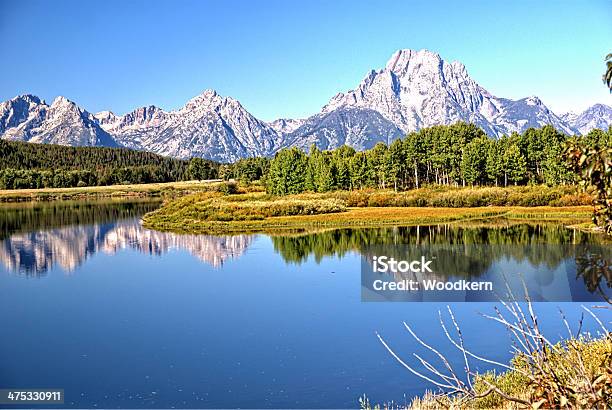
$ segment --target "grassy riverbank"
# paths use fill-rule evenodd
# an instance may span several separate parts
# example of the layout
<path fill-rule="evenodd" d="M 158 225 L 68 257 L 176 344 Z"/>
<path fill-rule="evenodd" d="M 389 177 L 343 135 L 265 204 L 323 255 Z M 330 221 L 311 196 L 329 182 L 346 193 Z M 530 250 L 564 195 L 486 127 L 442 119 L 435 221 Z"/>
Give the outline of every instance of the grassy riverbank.
<path fill-rule="evenodd" d="M 537 187 L 495 188 L 448 188 L 432 187 L 418 190 L 396 193 L 392 191 L 341 191 L 318 194 L 311 193 L 278 197 L 259 192 L 228 195 L 212 192 L 198 193 L 167 201 L 161 208 L 146 215 L 143 219 L 145 227 L 159 230 L 190 233 L 220 233 L 300 231 L 324 228 L 427 224 L 476 219 L 501 217 L 512 219 L 545 220 L 559 220 L 566 224 L 583 224 L 587 222 L 592 211 L 588 204 L 591 198 L 577 193 L 574 187 L 555 188 Z"/>
<path fill-rule="evenodd" d="M 215 181 L 188 181 L 161 183 L 113 185 L 105 186 L 63 188 L 25 189 L 4 190 L 0 190 L 0 202 L 48 201 L 57 200 L 69 200 L 94 199 L 116 197 L 175 197 L 205 191 L 213 191 L 226 184 Z"/>
<path fill-rule="evenodd" d="M 366 227 L 438 223 L 500 217 L 517 220 L 558 220 L 567 225 L 574 225 L 588 230 L 592 197 L 579 192 L 577 187 L 567 186 L 550 188 L 543 186 L 464 188 L 434 186 L 403 192 L 388 190 L 369 190 L 339 191 L 282 196 L 267 195 L 258 185 L 238 189 L 231 183 L 215 181 L 186 181 L 179 182 L 68 188 L 0 190 L 0 202 L 50 201 L 57 200 L 86 200 L 110 198 L 160 197 L 165 199 L 164 205 L 159 209 L 146 215 L 143 220 L 146 227 L 159 230 L 190 233 L 290 232 L 343 227 Z"/>
<path fill-rule="evenodd" d="M 397 403 L 373 404 L 365 397 L 360 399 L 361 409 L 380 409 L 384 408 L 429 410 L 454 408 L 459 409 L 516 409 L 527 408 L 525 404 L 509 400 L 508 398 L 518 399 L 532 404 L 533 408 L 609 408 L 612 403 L 609 361 L 612 354 L 612 337 L 608 334 L 597 337 L 585 336 L 567 339 L 556 344 L 553 351 L 548 352 L 547 373 L 554 374 L 554 379 L 542 381 L 544 385 L 548 381 L 560 391 L 540 391 L 523 372 L 533 371 L 533 359 L 527 360 L 526 355 L 517 354 L 511 361 L 512 370 L 501 372 L 492 371 L 475 375 L 471 391 L 475 397 L 448 396 L 427 392 L 422 397 L 413 399 L 409 404 L 402 405 Z M 575 391 L 565 397 L 561 392 L 564 387 Z M 493 385 L 507 397 L 505 397 L 496 392 L 487 393 Z M 591 383 L 590 387 L 584 386 L 585 378 Z"/>

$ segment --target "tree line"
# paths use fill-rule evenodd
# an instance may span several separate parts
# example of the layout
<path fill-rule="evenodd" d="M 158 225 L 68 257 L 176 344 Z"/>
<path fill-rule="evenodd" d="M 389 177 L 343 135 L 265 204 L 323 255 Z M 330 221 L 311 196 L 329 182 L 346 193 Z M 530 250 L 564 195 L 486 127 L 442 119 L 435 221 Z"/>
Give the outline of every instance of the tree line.
<path fill-rule="evenodd" d="M 297 148 L 282 149 L 272 158 L 259 157 L 242 159 L 230 164 L 222 164 L 199 158 L 180 160 L 151 153 L 120 148 L 90 147 L 71 147 L 0 140 L 0 189 L 64 187 L 165 182 L 195 179 L 236 179 L 246 184 L 257 180 L 262 181 L 270 194 L 284 195 L 308 191 L 319 192 L 373 188 L 404 190 L 431 184 L 455 186 L 500 186 L 534 184 L 562 185 L 576 183 L 576 172 L 567 167 L 567 147 L 573 140 L 590 147 L 612 147 L 612 131 L 594 130 L 584 137 L 569 137 L 550 126 L 529 129 L 521 134 L 516 133 L 496 139 L 490 138 L 474 124 L 460 123 L 425 128 L 394 141 L 389 145 L 379 143 L 371 149 L 359 152 L 346 145 L 333 150 L 322 151 L 313 145 L 307 153 Z"/>
<path fill-rule="evenodd" d="M 404 138 L 395 140 L 389 145 L 379 143 L 371 149 L 359 152 L 347 146 L 323 152 L 313 145 L 308 154 L 296 148 L 282 149 L 272 159 L 260 158 L 251 158 L 240 160 L 233 164 L 220 166 L 220 176 L 248 182 L 258 179 L 264 181 L 268 193 L 282 195 L 310 191 L 319 192 L 372 188 L 403 190 L 420 187 L 425 184 L 434 184 L 454 186 L 499 186 L 537 184 L 558 185 L 575 183 L 577 176 L 567 165 L 566 148 L 569 141 L 579 139 L 582 143 L 592 146 L 612 147 L 612 131 L 594 130 L 584 137 L 569 137 L 550 126 L 529 129 L 521 134 L 516 133 L 496 139 L 490 138 L 476 125 L 459 122 L 455 124 L 429 127 L 409 134 Z"/>
<path fill-rule="evenodd" d="M 95 147 L 75 147 L 47 144 L 37 144 L 22 142 L 0 140 L 0 188 L 5 189 L 40 188 L 62 188 L 84 186 L 170 182 L 193 179 L 217 179 L 219 163 L 195 157 L 189 161 L 166 157 L 148 152 L 119 148 Z"/>

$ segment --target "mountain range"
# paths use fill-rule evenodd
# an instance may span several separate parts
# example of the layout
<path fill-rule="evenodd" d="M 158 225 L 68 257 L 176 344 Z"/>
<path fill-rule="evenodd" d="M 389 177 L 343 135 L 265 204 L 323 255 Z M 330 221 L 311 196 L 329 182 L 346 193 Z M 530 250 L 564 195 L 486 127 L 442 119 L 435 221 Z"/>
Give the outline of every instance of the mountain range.
<path fill-rule="evenodd" d="M 360 150 L 370 148 L 380 141 L 387 143 L 410 132 L 426 127 L 464 121 L 476 124 L 492 137 L 550 124 L 566 134 L 586 134 L 593 128 L 607 129 L 612 123 L 612 107 L 598 103 L 581 113 L 554 114 L 536 95 L 517 100 L 496 97 L 473 80 L 461 62 L 446 62 L 436 53 L 426 50 L 397 50 L 382 69 L 370 71 L 355 89 L 335 95 L 319 112 L 305 119 L 280 119 L 270 122 L 259 120 L 251 114 L 235 99 L 221 96 L 215 90 L 207 90 L 190 100 L 179 110 L 167 111 L 155 106 L 141 107 L 120 117 L 109 111 L 92 114 L 63 97 L 57 97 L 50 105 L 34 95 L 21 95 L 0 104 L 0 137 L 5 139 L 79 146 L 117 146 L 149 151 L 178 158 L 201 157 L 226 162 L 246 157 L 272 155 L 281 148 L 294 146 L 306 149 L 313 143 L 322 149 L 333 149 L 345 144 Z"/>

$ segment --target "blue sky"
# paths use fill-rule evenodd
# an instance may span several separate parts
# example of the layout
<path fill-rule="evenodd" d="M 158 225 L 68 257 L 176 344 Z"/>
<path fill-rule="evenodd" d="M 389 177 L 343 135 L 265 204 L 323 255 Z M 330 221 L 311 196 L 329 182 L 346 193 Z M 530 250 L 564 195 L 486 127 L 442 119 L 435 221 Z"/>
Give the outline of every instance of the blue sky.
<path fill-rule="evenodd" d="M 612 103 L 612 98 L 601 83 L 605 55 L 612 50 L 612 1 L 405 1 L 184 1 L 170 2 L 18 1 L 0 0 L 0 101 L 25 93 L 35 94 L 49 101 L 58 95 L 64 95 L 92 113 L 109 108 L 119 115 L 143 105 L 154 104 L 166 109 L 179 108 L 190 98 L 209 88 L 238 99 L 254 115 L 267 121 L 280 117 L 302 117 L 315 113 L 335 94 L 355 87 L 370 69 L 383 67 L 393 52 L 399 48 L 428 49 L 438 52 L 445 59 L 462 61 L 474 79 L 495 95 L 512 98 L 537 95 L 553 110 L 581 109 L 595 102 Z"/>

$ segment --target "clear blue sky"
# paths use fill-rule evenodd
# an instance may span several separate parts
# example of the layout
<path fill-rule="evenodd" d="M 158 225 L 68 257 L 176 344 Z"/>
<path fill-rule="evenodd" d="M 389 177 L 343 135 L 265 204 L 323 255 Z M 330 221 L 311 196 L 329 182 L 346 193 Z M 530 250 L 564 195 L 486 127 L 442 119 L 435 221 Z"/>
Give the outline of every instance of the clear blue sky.
<path fill-rule="evenodd" d="M 382 67 L 394 51 L 401 48 L 428 49 L 438 52 L 444 59 L 462 61 L 473 78 L 495 95 L 513 98 L 537 95 L 554 110 L 581 109 L 595 102 L 612 103 L 612 98 L 602 85 L 603 58 L 612 48 L 612 1 L 406 1 L 179 1 L 175 2 L 97 1 L 22 1 L 0 0 L 0 101 L 31 92 L 49 101 L 58 95 L 64 95 L 91 112 L 107 109 L 122 114 L 142 105 L 154 104 L 166 109 L 177 108 L 208 87 L 239 99 L 250 112 L 264 120 L 286 117 L 303 117 L 316 112 L 335 94 L 355 87 L 370 69 Z"/>

